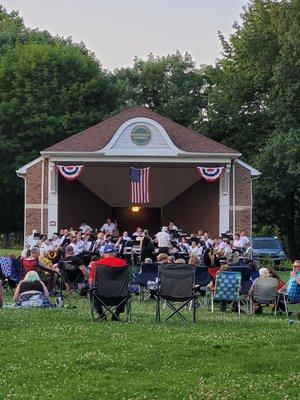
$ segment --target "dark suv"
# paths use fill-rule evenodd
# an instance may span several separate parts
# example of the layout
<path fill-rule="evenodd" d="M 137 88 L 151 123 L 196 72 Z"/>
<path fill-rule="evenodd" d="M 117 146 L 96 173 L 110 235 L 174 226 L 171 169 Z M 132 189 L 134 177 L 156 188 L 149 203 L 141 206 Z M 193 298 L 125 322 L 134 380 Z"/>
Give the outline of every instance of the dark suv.
<path fill-rule="evenodd" d="M 278 264 L 282 261 L 286 260 L 287 257 L 282 245 L 279 240 L 275 237 L 254 237 L 252 243 L 252 254 L 253 260 L 258 260 L 263 257 L 271 257 L 274 263 Z"/>

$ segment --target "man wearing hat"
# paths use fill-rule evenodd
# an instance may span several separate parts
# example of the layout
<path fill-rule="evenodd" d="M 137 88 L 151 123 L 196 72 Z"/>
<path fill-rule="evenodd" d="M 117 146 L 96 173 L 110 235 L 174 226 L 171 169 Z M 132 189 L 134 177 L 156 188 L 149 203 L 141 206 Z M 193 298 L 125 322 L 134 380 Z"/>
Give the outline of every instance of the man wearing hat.
<path fill-rule="evenodd" d="M 92 286 L 94 284 L 97 266 L 103 266 L 109 268 L 123 268 L 127 266 L 126 261 L 116 256 L 116 250 L 113 244 L 106 244 L 103 249 L 103 258 L 95 261 L 91 262 L 90 267 L 89 282 Z M 95 301 L 94 305 L 101 318 L 103 314 L 103 310 L 102 306 L 100 302 Z M 124 312 L 125 307 L 125 303 L 123 303 L 117 307 L 115 312 L 118 317 L 120 313 Z M 112 320 L 118 320 L 113 315 Z"/>
<path fill-rule="evenodd" d="M 287 283 L 281 288 L 280 287 L 279 293 L 284 293 L 288 296 L 287 297 L 289 303 L 299 303 L 300 301 L 300 260 L 295 260 L 293 264 L 293 269 L 290 274 L 290 277 Z M 278 306 L 280 310 L 281 308 L 282 310 L 282 302 L 279 302 Z"/>

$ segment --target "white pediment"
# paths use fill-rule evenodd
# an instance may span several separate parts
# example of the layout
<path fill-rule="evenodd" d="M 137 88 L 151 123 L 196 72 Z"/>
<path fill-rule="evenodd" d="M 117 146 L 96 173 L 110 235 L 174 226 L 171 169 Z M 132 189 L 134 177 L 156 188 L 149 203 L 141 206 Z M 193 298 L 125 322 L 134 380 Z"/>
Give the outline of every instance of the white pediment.
<path fill-rule="evenodd" d="M 176 147 L 163 127 L 159 123 L 149 118 L 137 117 L 129 120 L 122 124 L 115 133 L 112 138 L 102 151 L 104 150 L 106 155 L 118 155 L 131 156 L 139 155 L 151 156 L 155 155 L 174 156 L 184 152 Z"/>

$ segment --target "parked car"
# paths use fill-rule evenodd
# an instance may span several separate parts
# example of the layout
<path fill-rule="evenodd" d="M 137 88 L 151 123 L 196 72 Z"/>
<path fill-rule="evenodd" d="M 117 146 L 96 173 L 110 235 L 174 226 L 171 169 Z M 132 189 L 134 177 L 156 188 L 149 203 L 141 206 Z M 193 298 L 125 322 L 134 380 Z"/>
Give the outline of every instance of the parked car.
<path fill-rule="evenodd" d="M 259 260 L 263 257 L 270 257 L 274 263 L 278 264 L 282 261 L 286 260 L 287 256 L 282 245 L 277 237 L 254 237 L 252 241 L 252 256 L 253 260 Z"/>

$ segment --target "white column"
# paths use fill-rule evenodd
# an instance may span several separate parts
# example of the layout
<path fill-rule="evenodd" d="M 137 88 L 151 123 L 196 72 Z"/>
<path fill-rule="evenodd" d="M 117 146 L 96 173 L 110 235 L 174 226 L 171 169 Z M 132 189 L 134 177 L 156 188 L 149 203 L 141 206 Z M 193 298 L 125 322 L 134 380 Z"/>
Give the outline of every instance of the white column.
<path fill-rule="evenodd" d="M 54 233 L 58 231 L 58 180 L 57 171 L 55 163 L 50 160 L 49 163 L 49 168 L 48 191 L 48 238 Z"/>
<path fill-rule="evenodd" d="M 224 172 L 219 179 L 219 234 L 225 233 L 225 232 L 229 231 L 229 221 L 230 199 L 230 192 L 229 188 L 230 178 L 230 164 L 227 164 Z"/>

